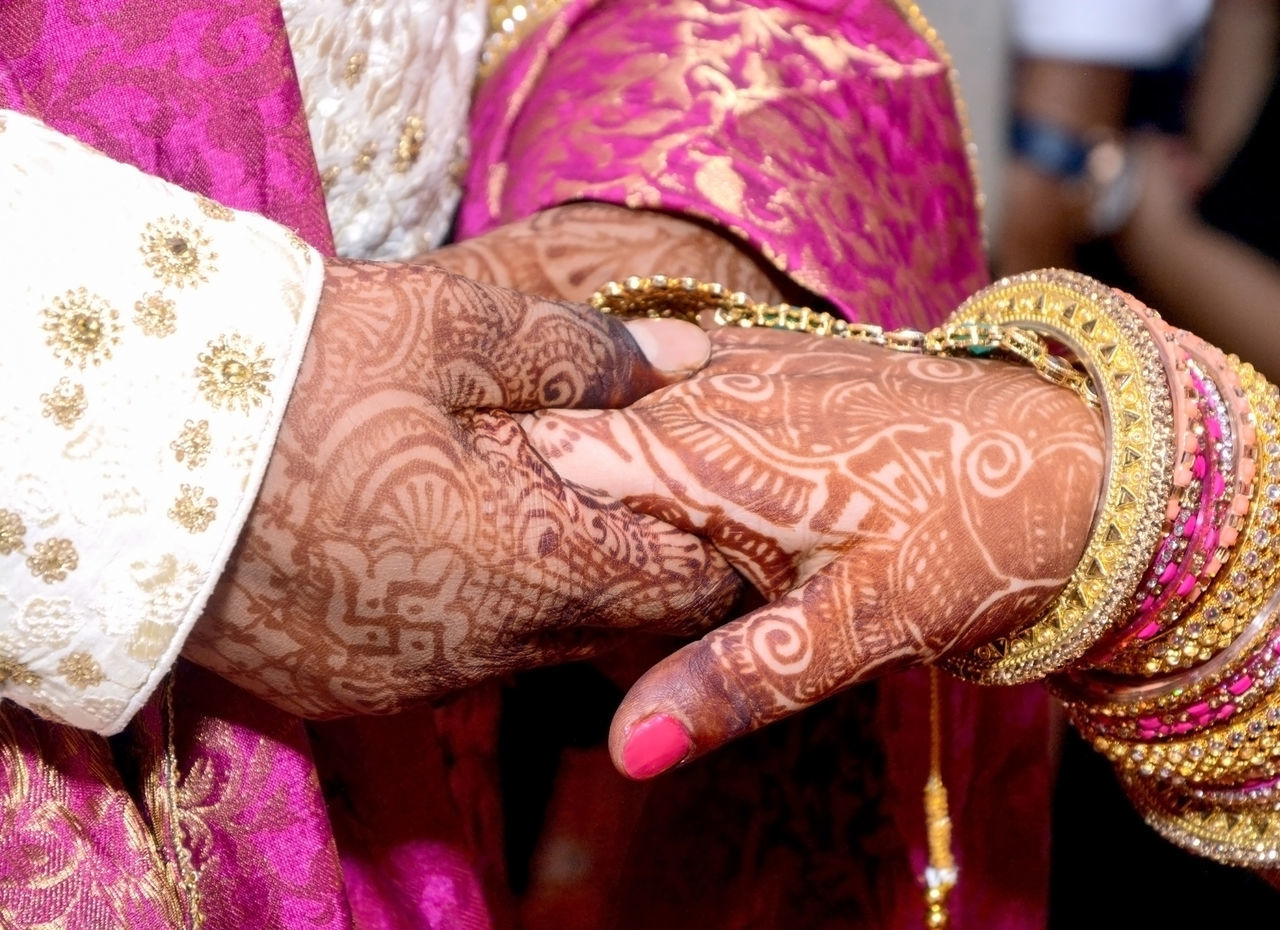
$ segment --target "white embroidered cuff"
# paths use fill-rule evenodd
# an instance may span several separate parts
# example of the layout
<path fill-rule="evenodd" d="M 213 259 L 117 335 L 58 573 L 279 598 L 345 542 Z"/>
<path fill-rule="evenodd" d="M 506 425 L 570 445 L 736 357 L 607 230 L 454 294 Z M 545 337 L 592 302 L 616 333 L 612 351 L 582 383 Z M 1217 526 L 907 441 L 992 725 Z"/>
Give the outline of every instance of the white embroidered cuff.
<path fill-rule="evenodd" d="M 121 730 L 171 666 L 231 552 L 261 480 L 304 349 L 323 280 L 322 258 L 290 231 L 257 215 L 236 212 L 109 159 L 25 116 L 0 110 L 0 303 L 7 320 L 0 343 L 0 433 L 9 445 L 0 462 L 0 695 L 51 718 L 107 734 Z"/>

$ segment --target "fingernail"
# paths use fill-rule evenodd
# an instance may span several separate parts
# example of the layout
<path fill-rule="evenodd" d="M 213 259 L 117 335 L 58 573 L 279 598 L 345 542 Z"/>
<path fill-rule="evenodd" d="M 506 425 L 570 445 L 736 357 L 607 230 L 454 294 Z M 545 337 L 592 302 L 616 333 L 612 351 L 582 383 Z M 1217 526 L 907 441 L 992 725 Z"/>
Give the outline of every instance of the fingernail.
<path fill-rule="evenodd" d="M 632 337 L 651 364 L 660 371 L 675 374 L 687 374 L 701 369 L 709 359 L 711 351 L 710 340 L 704 331 L 694 324 L 675 319 L 640 319 L 625 322 Z"/>
<path fill-rule="evenodd" d="M 623 749 L 623 764 L 628 776 L 637 779 L 650 778 L 668 769 L 683 759 L 691 748 L 691 738 L 682 725 L 669 715 L 655 715 L 644 719 L 633 728 Z"/>

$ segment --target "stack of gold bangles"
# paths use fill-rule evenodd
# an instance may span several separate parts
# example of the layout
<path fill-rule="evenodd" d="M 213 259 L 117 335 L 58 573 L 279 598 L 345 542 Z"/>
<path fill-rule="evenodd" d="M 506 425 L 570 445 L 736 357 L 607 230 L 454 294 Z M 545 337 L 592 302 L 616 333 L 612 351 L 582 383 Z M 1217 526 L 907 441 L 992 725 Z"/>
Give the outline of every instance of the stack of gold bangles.
<path fill-rule="evenodd" d="M 941 662 L 950 673 L 980 684 L 1014 684 L 1043 678 L 1064 702 L 1073 724 L 1113 763 L 1131 799 L 1153 827 L 1176 843 L 1222 862 L 1254 866 L 1276 865 L 1280 857 L 1280 566 L 1273 541 L 1280 532 L 1280 393 L 1250 366 L 1171 326 L 1136 300 L 1077 273 L 1049 270 L 1006 278 L 975 294 L 934 331 L 887 331 L 800 308 L 758 305 L 742 295 L 687 279 L 635 278 L 599 290 L 591 302 L 601 311 L 695 318 L 710 310 L 721 325 L 765 325 L 865 341 L 900 350 L 943 355 L 997 355 L 1024 361 L 1101 409 L 1108 446 L 1104 484 L 1084 553 L 1068 583 L 1052 604 L 1018 633 Z"/>

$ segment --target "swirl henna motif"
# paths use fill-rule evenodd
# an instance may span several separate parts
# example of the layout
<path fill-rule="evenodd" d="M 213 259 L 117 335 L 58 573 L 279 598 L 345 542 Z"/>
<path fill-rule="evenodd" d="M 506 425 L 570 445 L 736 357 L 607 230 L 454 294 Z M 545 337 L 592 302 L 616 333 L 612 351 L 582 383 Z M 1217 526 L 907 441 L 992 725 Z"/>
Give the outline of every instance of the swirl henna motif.
<path fill-rule="evenodd" d="M 435 268 L 335 263 L 328 269 L 320 312 L 269 468 L 237 554 L 186 647 L 188 656 L 289 710 L 311 716 L 391 711 L 504 672 L 590 654 L 628 629 L 686 635 L 723 615 L 738 590 L 737 578 L 716 553 L 694 537 L 563 482 L 533 450 L 508 409 L 527 410 L 552 405 L 613 406 L 671 380 L 656 373 L 619 329 L 588 312 L 481 285 Z"/>
<path fill-rule="evenodd" d="M 525 418 L 528 435 L 560 474 L 708 538 L 769 602 L 765 606 L 708 634 L 650 671 L 633 690 L 618 719 L 666 709 L 690 722 L 697 752 L 882 672 L 972 647 L 1029 620 L 1064 584 L 1083 548 L 1099 487 L 1102 459 L 1099 423 L 1076 396 L 1013 364 L 905 355 L 858 344 L 775 331 L 722 330 L 714 332 L 711 364 L 694 378 L 650 395 L 624 411 L 545 411 Z"/>

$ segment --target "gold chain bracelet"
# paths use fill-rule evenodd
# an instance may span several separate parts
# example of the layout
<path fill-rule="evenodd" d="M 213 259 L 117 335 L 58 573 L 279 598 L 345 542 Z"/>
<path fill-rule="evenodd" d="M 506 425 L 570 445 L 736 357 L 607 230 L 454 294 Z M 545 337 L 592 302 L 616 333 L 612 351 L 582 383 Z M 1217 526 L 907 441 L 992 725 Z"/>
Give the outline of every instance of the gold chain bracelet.
<path fill-rule="evenodd" d="M 982 320 L 965 320 L 923 331 L 908 328 L 888 329 L 874 324 L 849 321 L 806 307 L 758 302 L 742 292 L 732 292 L 720 284 L 687 277 L 634 276 L 604 285 L 588 299 L 591 306 L 601 312 L 618 316 L 680 319 L 697 323 L 707 318 L 719 326 L 764 327 L 848 340 L 906 353 L 945 357 L 998 357 L 1025 363 L 1049 381 L 1072 390 L 1094 408 L 1100 405 L 1099 397 L 1087 374 L 1069 361 L 1052 353 L 1046 340 L 1032 329 Z"/>

